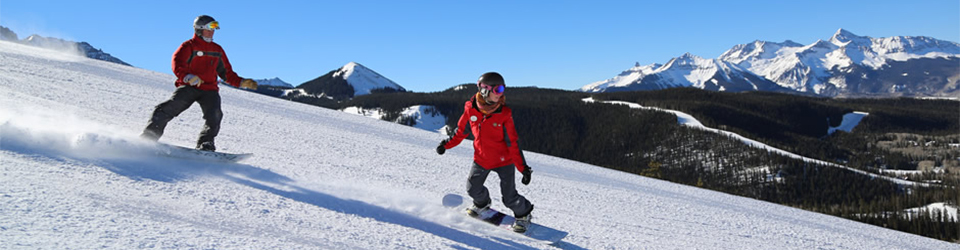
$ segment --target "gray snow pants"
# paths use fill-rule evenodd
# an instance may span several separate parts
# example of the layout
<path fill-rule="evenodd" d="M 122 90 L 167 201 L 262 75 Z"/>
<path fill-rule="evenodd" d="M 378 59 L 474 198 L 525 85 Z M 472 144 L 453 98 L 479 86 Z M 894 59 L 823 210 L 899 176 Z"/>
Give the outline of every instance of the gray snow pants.
<path fill-rule="evenodd" d="M 481 166 L 474 162 L 469 174 L 467 185 L 468 193 L 476 206 L 481 207 L 491 203 L 491 199 L 488 190 L 483 184 L 491 171 L 496 172 L 501 180 L 500 183 L 503 204 L 514 212 L 515 217 L 522 217 L 527 215 L 533 210 L 533 205 L 524 197 L 517 193 L 515 176 L 516 170 L 513 164 L 489 170 L 485 169 Z"/>
<path fill-rule="evenodd" d="M 221 103 L 221 99 L 218 91 L 208 91 L 200 90 L 194 87 L 185 85 L 177 88 L 170 99 L 156 106 L 150 120 L 141 137 L 156 141 L 162 136 L 167 123 L 187 109 L 195 102 L 200 105 L 205 123 L 198 140 L 197 146 L 204 142 L 213 142 L 214 138 L 218 135 L 222 118 Z"/>

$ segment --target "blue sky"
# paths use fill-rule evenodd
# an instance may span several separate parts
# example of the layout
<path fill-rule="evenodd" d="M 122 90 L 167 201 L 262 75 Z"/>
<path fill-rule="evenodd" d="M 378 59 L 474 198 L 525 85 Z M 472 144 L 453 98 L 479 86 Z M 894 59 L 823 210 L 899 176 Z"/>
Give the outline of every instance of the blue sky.
<path fill-rule="evenodd" d="M 278 77 L 294 85 L 313 79 L 352 61 L 365 65 L 410 90 L 421 92 L 439 91 L 457 84 L 472 82 L 483 72 L 497 71 L 503 74 L 509 86 L 531 86 L 572 90 L 593 82 L 610 78 L 636 64 L 664 63 L 687 52 L 706 58 L 715 58 L 733 46 L 758 40 L 778 42 L 789 40 L 805 44 L 828 38 L 841 27 L 861 36 L 881 37 L 898 36 L 927 36 L 955 42 L 960 41 L 960 0 L 889 1 L 885 0 L 859 1 L 524 1 L 282 1 L 77 1 L 5 0 L 0 3 L 0 25 L 10 28 L 22 38 L 34 34 L 87 42 L 137 67 L 170 74 L 171 55 L 178 45 L 192 36 L 192 20 L 201 13 L 211 15 L 222 24 L 214 39 L 225 48 L 236 72 L 243 77 L 260 78 Z"/>

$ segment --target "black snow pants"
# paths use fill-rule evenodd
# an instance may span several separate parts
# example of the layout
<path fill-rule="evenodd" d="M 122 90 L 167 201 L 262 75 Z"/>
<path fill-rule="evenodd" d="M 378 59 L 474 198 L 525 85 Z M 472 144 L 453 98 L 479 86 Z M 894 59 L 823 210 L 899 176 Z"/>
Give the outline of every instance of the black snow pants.
<path fill-rule="evenodd" d="M 221 99 L 218 91 L 204 91 L 191 86 L 184 85 L 177 88 L 170 99 L 156 106 L 151 118 L 141 137 L 156 141 L 162 136 L 167 123 L 187 109 L 195 102 L 199 104 L 201 108 L 205 122 L 204 126 L 200 133 L 197 145 L 207 142 L 213 143 L 215 137 L 218 135 L 222 118 L 221 103 Z"/>
<path fill-rule="evenodd" d="M 488 190 L 483 184 L 491 171 L 496 172 L 500 179 L 500 185 L 503 204 L 514 212 L 515 217 L 522 217 L 527 215 L 533 210 L 533 205 L 524 197 L 519 194 L 516 189 L 515 177 L 516 171 L 513 164 L 489 170 L 485 169 L 476 163 L 473 163 L 468 179 L 467 186 L 469 196 L 473 199 L 474 204 L 481 208 L 491 203 L 491 199 Z"/>

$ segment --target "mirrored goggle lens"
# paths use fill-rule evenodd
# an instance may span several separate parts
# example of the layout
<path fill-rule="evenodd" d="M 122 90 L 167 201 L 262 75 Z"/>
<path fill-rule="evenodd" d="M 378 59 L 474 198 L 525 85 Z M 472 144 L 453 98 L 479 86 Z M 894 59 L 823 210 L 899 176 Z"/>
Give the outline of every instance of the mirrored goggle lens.
<path fill-rule="evenodd" d="M 505 87 L 504 85 L 490 86 L 485 84 L 481 84 L 481 87 L 489 91 L 491 91 L 497 94 L 501 94 L 505 91 Z"/>
<path fill-rule="evenodd" d="M 479 87 L 483 89 L 481 90 L 486 90 L 487 92 L 491 92 L 499 94 L 503 94 L 503 91 L 507 88 L 502 85 L 497 85 L 496 87 L 488 85 L 481 83 Z M 483 94 L 486 95 L 486 93 Z"/>
<path fill-rule="evenodd" d="M 211 22 L 210 22 L 205 25 L 197 27 L 195 27 L 199 29 L 210 30 L 214 30 L 219 29 L 219 24 L 217 21 L 213 21 Z"/>

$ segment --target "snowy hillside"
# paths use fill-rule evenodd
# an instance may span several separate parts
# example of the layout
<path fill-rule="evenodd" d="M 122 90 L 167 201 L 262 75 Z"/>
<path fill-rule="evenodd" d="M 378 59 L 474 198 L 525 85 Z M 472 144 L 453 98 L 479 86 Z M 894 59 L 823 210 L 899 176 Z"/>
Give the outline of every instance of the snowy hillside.
<path fill-rule="evenodd" d="M 168 98 L 173 90 L 172 75 L 88 59 L 9 42 L 0 42 L 0 193 L 0 249 L 147 248 L 200 249 L 853 249 L 960 249 L 959 245 L 797 209 L 623 173 L 528 151 L 524 154 L 534 171 L 532 183 L 518 190 L 535 204 L 534 221 L 570 232 L 558 246 L 545 245 L 469 218 L 442 206 L 439 199 L 446 193 L 462 193 L 473 153 L 469 142 L 438 156 L 433 149 L 445 135 L 275 98 L 233 88 L 221 88 L 224 117 L 217 148 L 226 152 L 251 152 L 257 155 L 237 165 L 169 159 L 130 149 L 145 146 L 136 139 L 154 106 Z M 196 104 L 170 123 L 161 142 L 191 146 L 203 122 Z M 495 176 L 487 180 L 496 207 L 502 208 Z"/>
<path fill-rule="evenodd" d="M 870 114 L 866 112 L 862 112 L 858 111 L 858 112 L 849 113 L 844 115 L 840 125 L 836 127 L 830 127 L 827 132 L 827 134 L 832 134 L 839 130 L 848 132 L 848 133 L 852 131 L 854 127 L 856 127 L 865 116 Z"/>
<path fill-rule="evenodd" d="M 446 132 L 445 126 L 446 117 L 438 112 L 434 106 L 424 105 L 417 105 L 408 107 L 401 111 L 398 118 L 390 122 L 392 122 L 415 127 L 424 130 L 443 133 Z M 381 108 L 369 109 L 364 109 L 360 107 L 348 107 L 340 110 L 347 113 L 355 114 L 375 119 L 382 120 L 386 114 Z"/>
<path fill-rule="evenodd" d="M 840 28 L 831 38 L 804 45 L 789 40 L 782 43 L 759 41 L 737 45 L 723 53 L 719 58 L 710 61 L 687 53 L 664 64 L 638 65 L 613 78 L 588 84 L 578 90 L 586 92 L 600 92 L 661 89 L 675 87 L 693 87 L 703 89 L 725 91 L 791 91 L 829 96 L 844 94 L 875 94 L 918 93 L 923 95 L 950 96 L 955 92 L 956 78 L 960 73 L 955 66 L 960 54 L 960 44 L 928 37 L 901 36 L 882 38 L 859 36 Z M 907 72 L 917 72 L 924 73 L 911 75 Z M 679 62 L 681 67 L 675 66 Z"/>

